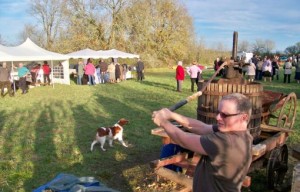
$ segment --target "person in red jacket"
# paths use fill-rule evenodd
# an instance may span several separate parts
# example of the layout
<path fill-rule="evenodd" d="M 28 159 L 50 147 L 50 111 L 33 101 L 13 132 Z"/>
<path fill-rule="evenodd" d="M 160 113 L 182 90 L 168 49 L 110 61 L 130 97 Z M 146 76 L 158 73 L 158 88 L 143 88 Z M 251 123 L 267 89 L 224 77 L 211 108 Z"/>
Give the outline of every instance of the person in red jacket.
<path fill-rule="evenodd" d="M 44 75 L 43 73 L 44 77 L 44 84 L 46 84 L 50 85 L 51 81 L 50 83 L 50 78 L 51 68 L 49 66 L 47 61 L 44 61 L 44 63 L 42 67 L 43 69 L 43 71 Z"/>
<path fill-rule="evenodd" d="M 182 64 L 183 64 L 182 61 L 178 61 L 176 71 L 177 88 L 177 91 L 180 92 L 182 91 L 182 87 L 183 81 L 185 77 L 184 67 L 183 69 Z"/>

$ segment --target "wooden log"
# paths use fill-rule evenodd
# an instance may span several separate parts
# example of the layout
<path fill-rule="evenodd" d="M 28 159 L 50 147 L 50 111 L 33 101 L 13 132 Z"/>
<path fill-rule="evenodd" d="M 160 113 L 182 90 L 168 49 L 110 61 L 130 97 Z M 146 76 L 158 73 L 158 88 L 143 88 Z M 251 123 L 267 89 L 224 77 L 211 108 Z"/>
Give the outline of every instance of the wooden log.
<path fill-rule="evenodd" d="M 172 164 L 178 163 L 187 159 L 188 154 L 186 153 L 182 153 L 175 155 L 165 158 L 157 160 L 151 161 L 150 163 L 150 167 L 153 168 L 157 168 Z"/>
<path fill-rule="evenodd" d="M 293 157 L 299 160 L 300 160 L 300 144 L 299 146 L 293 147 L 292 154 Z"/>
<path fill-rule="evenodd" d="M 201 157 L 201 155 L 194 153 L 193 157 L 187 169 L 185 174 L 192 177 L 194 176 L 194 172 L 197 165 Z"/>
<path fill-rule="evenodd" d="M 287 133 L 293 132 L 293 130 L 285 128 L 273 126 L 264 124 L 261 124 L 260 126 L 263 131 L 276 131 L 285 132 L 289 132 Z"/>
<path fill-rule="evenodd" d="M 192 190 L 193 180 L 192 178 L 180 173 L 177 173 L 173 171 L 163 167 L 160 168 L 155 170 L 155 173 L 160 176 L 168 179 L 178 184 L 182 185 L 191 190 Z"/>
<path fill-rule="evenodd" d="M 300 190 L 300 163 L 298 163 L 294 168 L 293 172 L 292 187 L 291 192 L 299 192 Z"/>
<path fill-rule="evenodd" d="M 160 168 L 155 171 L 155 172 L 157 175 L 163 177 L 172 181 L 178 184 L 182 185 L 186 187 L 184 190 L 188 190 L 186 191 L 192 190 L 193 182 L 193 178 L 180 173 L 177 173 L 173 171 L 163 167 Z M 245 187 L 249 187 L 251 184 L 251 177 L 247 176 L 246 176 L 243 182 L 242 186 Z"/>
<path fill-rule="evenodd" d="M 286 141 L 287 137 L 287 133 L 281 132 L 279 132 L 277 133 L 271 137 L 259 143 L 262 145 L 266 145 L 266 148 L 265 153 L 258 154 L 257 156 L 253 156 L 252 159 L 252 161 L 254 161 L 256 160 L 265 154 L 269 152 L 275 148 L 275 147 L 283 145 Z"/>
<path fill-rule="evenodd" d="M 178 191 L 179 192 L 192 192 L 190 188 L 185 188 Z M 173 192 L 175 192 L 174 190 Z"/>
<path fill-rule="evenodd" d="M 257 156 L 262 156 L 260 155 L 265 154 L 266 150 L 266 145 L 264 144 L 256 144 L 258 145 L 254 145 L 252 148 L 252 155 Z"/>

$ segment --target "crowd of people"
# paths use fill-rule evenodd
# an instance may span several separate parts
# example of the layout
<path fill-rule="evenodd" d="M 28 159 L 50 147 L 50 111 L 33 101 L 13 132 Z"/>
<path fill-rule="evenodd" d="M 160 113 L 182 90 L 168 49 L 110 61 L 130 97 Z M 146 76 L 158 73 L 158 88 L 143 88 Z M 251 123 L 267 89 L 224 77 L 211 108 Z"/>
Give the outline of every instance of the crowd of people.
<path fill-rule="evenodd" d="M 244 59 L 246 58 L 237 58 L 236 62 L 241 64 L 239 70 L 243 77 L 250 82 L 257 81 L 271 82 L 274 80 L 280 80 L 280 73 L 283 78 L 283 83 L 291 83 L 293 70 L 295 71 L 294 76 L 295 82 L 300 83 L 300 54 L 297 56 L 288 57 L 286 61 L 280 61 L 278 55 L 261 57 L 257 55 L 253 55 L 253 56 L 247 63 Z M 194 60 L 188 67 L 184 68 L 182 61 L 178 61 L 177 64 L 175 76 L 176 82 L 176 92 L 182 92 L 182 86 L 185 79 L 186 74 L 190 77 L 191 87 L 190 89 L 193 93 L 195 90 L 195 84 L 198 89 L 199 82 L 203 81 L 202 74 L 203 70 L 205 67 L 199 64 Z M 216 72 L 220 67 L 227 59 L 226 57 L 217 57 L 214 61 L 213 67 Z M 217 76 L 226 78 L 226 68 L 221 68 L 218 73 Z"/>
<path fill-rule="evenodd" d="M 144 63 L 139 58 L 138 60 L 135 67 L 134 68 L 126 64 L 118 64 L 117 59 L 113 58 L 111 63 L 109 64 L 102 59 L 100 60 L 99 61 L 97 65 L 95 65 L 93 59 L 89 58 L 86 63 L 81 59 L 78 60 L 78 63 L 75 68 L 76 68 L 77 84 L 80 85 L 87 84 L 91 86 L 94 85 L 98 84 L 113 83 L 118 83 L 127 79 L 129 74 L 135 69 L 137 73 L 137 80 L 142 82 L 145 77 L 144 76 Z"/>
<path fill-rule="evenodd" d="M 24 94 L 28 93 L 29 88 L 29 84 L 33 86 L 46 85 L 51 85 L 51 74 L 53 73 L 53 78 L 59 78 L 63 79 L 64 77 L 63 67 L 61 63 L 54 66 L 53 71 L 46 60 L 42 64 L 34 62 L 26 67 L 22 62 L 18 64 L 18 68 L 14 66 L 8 67 L 5 61 L 0 66 L 0 82 L 1 96 L 3 97 L 7 94 L 13 97 L 16 89 L 20 89 L 23 95 Z M 77 84 L 79 85 L 86 84 L 91 85 L 95 85 L 101 83 L 117 83 L 126 80 L 128 77 L 128 73 L 136 69 L 137 75 L 137 81 L 143 81 L 145 77 L 144 72 L 145 67 L 143 62 L 139 58 L 134 68 L 126 64 L 119 64 L 116 59 L 112 59 L 112 63 L 108 64 L 102 59 L 99 61 L 98 65 L 94 65 L 93 60 L 89 58 L 86 63 L 80 58 L 76 67 Z M 17 73 L 17 77 L 14 77 L 13 73 L 16 69 Z M 130 78 L 132 77 L 130 74 Z"/>
<path fill-rule="evenodd" d="M 39 64 L 37 64 L 30 69 L 30 71 L 21 61 L 18 65 L 18 67 L 13 66 L 8 68 L 6 62 L 2 62 L 2 67 L 0 67 L 0 80 L 1 96 L 4 97 L 7 93 L 11 96 L 15 96 L 15 87 L 19 88 L 22 92 L 22 94 L 24 94 L 28 93 L 28 86 L 27 81 L 29 76 L 31 78 L 30 81 L 32 85 L 42 84 L 42 81 L 44 85 L 50 85 L 51 81 L 50 79 L 51 69 L 47 61 L 44 61 L 43 65 Z M 13 84 L 14 80 L 14 77 L 12 73 L 16 68 L 17 72 L 17 75 L 18 79 L 15 84 Z M 13 90 L 13 85 L 17 86 L 16 87 L 15 86 Z M 7 91 L 5 94 L 5 89 L 7 89 Z"/>
<path fill-rule="evenodd" d="M 275 55 L 273 56 L 269 56 L 261 57 L 255 54 L 248 62 L 244 62 L 243 58 L 238 59 L 237 61 L 242 63 L 241 70 L 244 78 L 250 82 L 257 81 L 272 82 L 272 80 L 279 80 L 280 74 L 281 72 L 283 75 L 283 83 L 291 83 L 292 74 L 293 70 L 291 69 L 295 68 L 294 80 L 298 83 L 300 83 L 300 55 L 291 57 L 288 57 L 286 61 L 280 62 L 279 60 L 279 56 Z M 221 58 L 217 58 L 214 62 L 214 69 L 216 72 L 225 60 Z M 222 77 L 225 76 L 225 71 L 223 68 L 218 75 Z"/>

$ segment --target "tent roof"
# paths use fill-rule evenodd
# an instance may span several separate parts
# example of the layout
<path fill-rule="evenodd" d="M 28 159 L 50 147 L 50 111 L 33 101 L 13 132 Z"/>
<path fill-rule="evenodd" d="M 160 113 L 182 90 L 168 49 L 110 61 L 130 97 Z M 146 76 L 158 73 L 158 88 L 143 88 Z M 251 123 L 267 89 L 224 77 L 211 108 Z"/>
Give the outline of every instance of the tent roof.
<path fill-rule="evenodd" d="M 112 50 L 100 50 L 97 52 L 101 55 L 99 57 L 104 59 L 111 58 L 139 58 L 139 55 L 123 52 L 115 49 L 110 49 Z"/>
<path fill-rule="evenodd" d="M 96 51 L 88 48 L 86 49 L 85 49 L 73 52 L 66 54 L 67 55 L 72 58 L 77 59 L 81 58 L 84 59 L 92 58 L 94 59 L 99 58 L 99 53 Z"/>
<path fill-rule="evenodd" d="M 0 61 L 13 61 L 13 57 L 10 55 L 0 50 Z M 0 46 L 1 48 L 1 44 Z"/>
<path fill-rule="evenodd" d="M 0 61 L 33 61 L 52 60 L 65 60 L 69 59 L 69 57 L 65 55 L 49 51 L 44 49 L 33 43 L 28 37 L 25 42 L 20 45 L 13 47 L 8 47 L 1 45 L 0 46 Z M 2 52 L 6 53 L 6 57 L 2 57 L 1 51 Z M 5 56 L 4 53 L 3 56 Z"/>
<path fill-rule="evenodd" d="M 84 59 L 92 58 L 94 59 L 103 58 L 101 59 L 116 58 L 139 58 L 139 55 L 132 54 L 120 51 L 115 49 L 107 50 L 102 50 L 96 51 L 88 48 L 86 49 L 85 49 L 69 53 L 67 55 L 72 58 L 77 59 L 81 58 Z"/>

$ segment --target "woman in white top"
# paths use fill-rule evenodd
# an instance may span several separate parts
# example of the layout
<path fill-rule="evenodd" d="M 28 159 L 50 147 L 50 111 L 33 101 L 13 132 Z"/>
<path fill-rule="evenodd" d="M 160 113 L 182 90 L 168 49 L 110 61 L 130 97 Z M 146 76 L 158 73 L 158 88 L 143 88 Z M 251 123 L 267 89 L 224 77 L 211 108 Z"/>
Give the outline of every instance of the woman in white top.
<path fill-rule="evenodd" d="M 292 58 L 290 57 L 285 63 L 283 67 L 284 69 L 284 82 L 285 84 L 287 79 L 287 83 L 290 83 L 290 79 L 292 71 L 292 62 L 291 64 Z"/>
<path fill-rule="evenodd" d="M 251 61 L 250 60 L 250 64 L 247 66 L 247 70 L 246 72 L 248 81 L 251 82 L 253 82 L 254 81 L 256 68 L 255 64 Z"/>
<path fill-rule="evenodd" d="M 265 82 L 267 78 L 271 83 L 272 71 L 272 67 L 271 62 L 269 58 L 270 57 L 267 57 L 264 62 L 262 68 L 263 78 Z"/>

